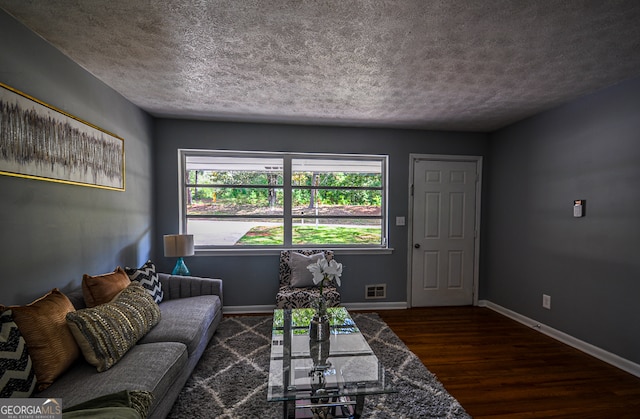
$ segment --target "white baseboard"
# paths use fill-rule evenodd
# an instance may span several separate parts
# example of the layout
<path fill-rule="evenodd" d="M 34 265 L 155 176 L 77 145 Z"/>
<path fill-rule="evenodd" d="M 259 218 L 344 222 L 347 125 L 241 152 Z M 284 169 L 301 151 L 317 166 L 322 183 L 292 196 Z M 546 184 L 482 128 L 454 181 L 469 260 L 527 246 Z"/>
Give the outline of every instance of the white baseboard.
<path fill-rule="evenodd" d="M 399 302 L 374 302 L 352 303 L 344 303 L 343 306 L 349 310 L 355 310 L 353 311 L 362 310 L 390 310 L 407 309 L 409 305 L 405 302 L 397 301 Z"/>
<path fill-rule="evenodd" d="M 344 303 L 343 306 L 348 310 L 385 310 L 406 309 L 408 306 L 406 302 L 367 302 L 363 303 Z M 273 310 L 277 307 L 274 305 L 253 305 L 249 306 L 223 306 L 223 314 L 268 314 L 273 313 Z"/>
<path fill-rule="evenodd" d="M 534 320 L 487 300 L 478 300 L 478 306 L 482 307 L 486 307 L 509 318 L 540 332 L 572 347 L 614 366 L 635 376 L 640 377 L 640 365 L 588 343 Z"/>
<path fill-rule="evenodd" d="M 223 314 L 273 314 L 273 310 L 277 307 L 274 305 L 251 305 L 249 306 L 223 306 Z"/>

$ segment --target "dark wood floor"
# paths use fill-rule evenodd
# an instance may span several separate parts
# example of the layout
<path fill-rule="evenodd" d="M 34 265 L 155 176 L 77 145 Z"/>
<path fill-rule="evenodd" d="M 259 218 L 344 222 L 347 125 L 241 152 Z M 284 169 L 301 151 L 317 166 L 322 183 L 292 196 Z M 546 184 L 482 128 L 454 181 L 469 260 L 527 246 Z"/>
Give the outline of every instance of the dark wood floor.
<path fill-rule="evenodd" d="M 631 375 L 486 308 L 472 307 L 444 307 L 401 310 L 377 311 L 390 327 L 440 380 L 473 418 L 640 418 L 640 378 Z"/>

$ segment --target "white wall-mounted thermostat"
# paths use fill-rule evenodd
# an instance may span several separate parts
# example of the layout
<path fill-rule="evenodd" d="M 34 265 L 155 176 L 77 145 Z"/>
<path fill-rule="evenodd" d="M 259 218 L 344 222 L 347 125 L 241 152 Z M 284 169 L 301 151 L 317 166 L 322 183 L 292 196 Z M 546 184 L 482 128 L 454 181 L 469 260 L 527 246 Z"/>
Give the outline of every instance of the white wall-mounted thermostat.
<path fill-rule="evenodd" d="M 573 216 L 577 218 L 585 216 L 584 215 L 584 210 L 585 200 L 574 200 L 573 212 Z"/>

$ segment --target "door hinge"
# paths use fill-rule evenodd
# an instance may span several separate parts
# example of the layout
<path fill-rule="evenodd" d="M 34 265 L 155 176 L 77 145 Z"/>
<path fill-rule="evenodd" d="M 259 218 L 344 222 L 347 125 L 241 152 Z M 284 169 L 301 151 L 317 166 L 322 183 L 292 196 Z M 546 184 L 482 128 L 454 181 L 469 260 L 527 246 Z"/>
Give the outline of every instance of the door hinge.
<path fill-rule="evenodd" d="M 414 185 L 412 184 L 410 188 L 410 192 L 411 196 L 414 196 Z"/>

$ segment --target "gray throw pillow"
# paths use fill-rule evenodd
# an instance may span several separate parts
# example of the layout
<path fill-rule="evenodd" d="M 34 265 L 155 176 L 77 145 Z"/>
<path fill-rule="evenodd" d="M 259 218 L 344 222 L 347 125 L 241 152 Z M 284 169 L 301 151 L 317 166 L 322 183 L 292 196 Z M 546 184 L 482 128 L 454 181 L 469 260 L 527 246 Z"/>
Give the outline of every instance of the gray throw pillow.
<path fill-rule="evenodd" d="M 315 264 L 320 259 L 324 258 L 324 253 L 319 253 L 308 256 L 295 252 L 292 252 L 290 258 L 291 277 L 290 281 L 291 287 L 308 287 L 315 286 L 312 273 L 306 268 L 311 264 Z"/>

